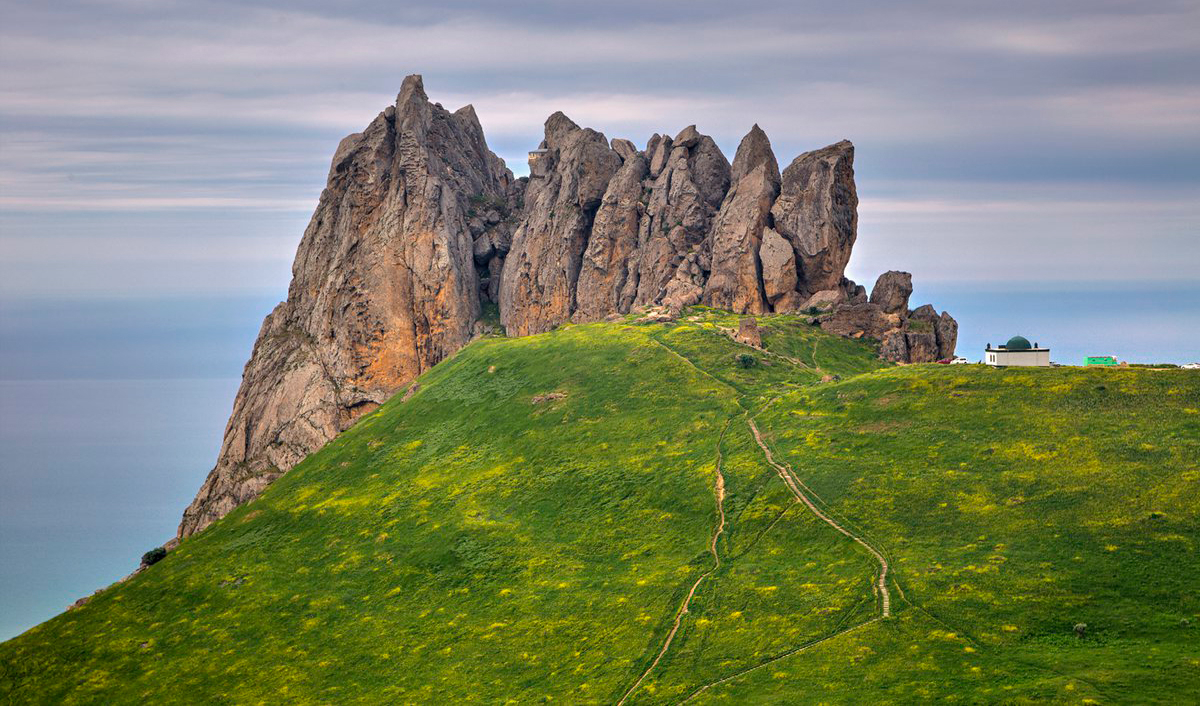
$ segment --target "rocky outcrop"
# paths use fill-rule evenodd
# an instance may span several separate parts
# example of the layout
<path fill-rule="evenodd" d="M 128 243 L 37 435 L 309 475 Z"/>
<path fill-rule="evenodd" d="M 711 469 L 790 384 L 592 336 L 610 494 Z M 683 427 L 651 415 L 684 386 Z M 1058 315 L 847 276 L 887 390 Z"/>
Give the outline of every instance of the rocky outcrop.
<path fill-rule="evenodd" d="M 857 196 L 853 169 L 854 147 L 848 140 L 800 155 L 783 171 L 781 192 L 771 211 L 775 229 L 792 243 L 799 272 L 799 289 L 802 300 L 819 291 L 837 288 L 841 282 L 857 235 Z"/>
<path fill-rule="evenodd" d="M 732 168 L 730 189 L 723 201 L 713 226 L 711 238 L 711 273 L 703 290 L 703 301 L 706 305 L 739 313 L 760 314 L 769 311 L 765 294 L 759 252 L 764 230 L 768 227 L 768 215 L 780 188 L 780 177 L 776 161 L 765 133 L 756 124 L 740 143 Z M 776 300 L 786 292 L 774 292 Z M 771 275 L 777 279 L 783 274 L 776 272 Z"/>
<path fill-rule="evenodd" d="M 823 329 L 840 335 L 859 338 L 864 337 L 879 340 L 881 357 L 892 361 L 908 363 L 932 362 L 953 357 L 957 340 L 957 322 L 946 311 L 939 314 L 929 303 L 910 311 L 907 307 L 912 290 L 911 275 L 905 272 L 889 271 L 879 277 L 867 302 L 855 301 L 837 306 L 818 320 Z"/>
<path fill-rule="evenodd" d="M 600 132 L 578 126 L 559 111 L 547 120 L 541 149 L 548 151 L 539 158 L 538 173 L 533 174 L 525 193 L 524 217 L 513 237 L 512 249 L 505 263 L 499 291 L 501 322 L 511 335 L 527 335 L 544 332 L 571 318 L 576 303 L 575 290 L 584 254 L 596 215 L 612 177 L 622 165 L 622 159 Z"/>
<path fill-rule="evenodd" d="M 790 243 L 774 230 L 768 227 L 763 230 L 761 243 L 759 247 L 759 256 L 764 295 L 774 312 L 792 311 L 792 300 L 800 298 L 795 287 L 798 281 L 794 254 Z"/>
<path fill-rule="evenodd" d="M 481 307 L 479 261 L 495 258 L 476 249 L 473 231 L 502 243 L 502 218 L 488 218 L 471 227 L 483 205 L 507 206 L 517 183 L 501 161 L 489 152 L 479 122 L 470 106 L 452 113 L 428 101 L 419 75 L 406 78 L 396 101 L 362 132 L 344 138 L 334 155 L 326 187 L 297 251 L 288 298 L 265 319 L 245 371 L 216 464 L 181 521 L 180 536 L 190 535 L 260 493 L 264 487 L 421 373 L 468 342 Z"/>
<path fill-rule="evenodd" d="M 958 322 L 947 312 L 943 311 L 935 324 L 935 331 L 938 343 L 938 359 L 941 360 L 953 358 L 955 354 L 958 332 Z"/>
<path fill-rule="evenodd" d="M 649 172 L 648 161 L 641 153 L 634 153 L 629 156 L 610 182 L 597 212 L 582 263 L 576 291 L 576 308 L 572 317 L 577 321 L 598 321 L 614 313 L 629 312 L 637 293 L 639 228 L 645 212 L 645 205 L 642 199 L 645 180 Z"/>
<path fill-rule="evenodd" d="M 781 174 L 767 136 L 756 124 L 742 140 L 731 165 L 712 138 L 689 126 L 674 136 L 653 135 L 641 151 L 630 139 L 611 139 L 556 112 L 545 122 L 544 139 L 530 159 L 530 177 L 517 179 L 489 149 L 472 107 L 451 112 L 428 100 L 420 76 L 407 77 L 395 103 L 338 146 L 321 199 L 297 251 L 288 298 L 266 317 L 246 368 L 215 467 L 184 515 L 179 536 L 193 534 L 262 491 L 269 483 L 486 328 L 478 320 L 484 304 L 495 304 L 509 336 L 541 333 L 567 321 L 594 321 L 639 311 L 643 321 L 667 321 L 698 302 L 744 314 L 771 314 L 817 308 L 819 325 L 831 332 L 879 341 L 883 357 L 905 363 L 952 356 L 958 329 L 953 317 L 923 308 L 909 313 L 910 275 L 892 272 L 882 275 L 871 295 L 843 275 L 856 237 L 857 201 L 853 168 L 854 147 L 845 141 L 798 156 Z M 743 322 L 747 340 L 756 334 Z"/>
<path fill-rule="evenodd" d="M 744 317 L 739 320 L 738 332 L 734 335 L 734 339 L 744 344 L 757 348 L 762 346 L 761 332 L 756 319 L 753 317 Z"/>
<path fill-rule="evenodd" d="M 648 143 L 649 169 L 652 182 L 648 184 L 646 211 L 639 232 L 639 251 L 638 284 L 634 305 L 644 307 L 669 302 L 676 308 L 697 303 L 710 267 L 711 253 L 708 240 L 712 221 L 730 186 L 730 165 L 713 140 L 690 126 L 673 138 L 655 135 Z"/>

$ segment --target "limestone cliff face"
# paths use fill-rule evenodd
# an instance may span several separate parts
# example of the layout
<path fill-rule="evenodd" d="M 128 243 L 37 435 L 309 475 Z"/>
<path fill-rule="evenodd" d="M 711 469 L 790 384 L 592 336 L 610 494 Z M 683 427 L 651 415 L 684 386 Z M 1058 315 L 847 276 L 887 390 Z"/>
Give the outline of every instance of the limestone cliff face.
<path fill-rule="evenodd" d="M 482 304 L 495 302 L 508 335 L 537 334 L 569 321 L 597 321 L 650 306 L 675 311 L 701 303 L 748 315 L 806 311 L 829 332 L 878 340 L 884 357 L 902 362 L 935 360 L 953 355 L 958 324 L 930 307 L 907 310 L 912 278 L 904 273 L 883 274 L 868 302 L 865 289 L 843 277 L 858 228 L 852 145 L 845 141 L 798 156 L 781 174 L 767 135 L 755 125 L 740 143 L 732 165 L 711 138 L 690 125 L 674 136 L 653 135 L 643 151 L 626 139 L 611 140 L 557 112 L 546 121 L 543 141 L 528 178 L 517 179 L 489 149 L 472 107 L 450 112 L 427 99 L 420 76 L 407 77 L 395 104 L 338 146 L 321 199 L 298 248 L 288 298 L 266 317 L 246 368 L 216 465 L 183 517 L 179 536 L 191 535 L 260 493 L 268 484 L 429 368 L 464 346 L 479 330 Z"/>

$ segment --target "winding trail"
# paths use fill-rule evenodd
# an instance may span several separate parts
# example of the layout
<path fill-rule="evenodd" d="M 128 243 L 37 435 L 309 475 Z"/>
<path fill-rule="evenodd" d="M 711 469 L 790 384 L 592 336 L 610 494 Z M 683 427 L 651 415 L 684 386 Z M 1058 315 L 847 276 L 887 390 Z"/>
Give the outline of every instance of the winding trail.
<path fill-rule="evenodd" d="M 880 616 L 866 621 L 814 640 L 784 652 L 772 658 L 753 666 L 742 670 L 718 680 L 704 685 L 693 692 L 680 703 L 687 703 L 709 689 L 740 677 L 776 662 L 835 638 L 860 629 L 881 620 Z"/>
<path fill-rule="evenodd" d="M 812 513 L 839 532 L 862 546 L 876 558 L 880 565 L 880 572 L 877 582 L 877 587 L 882 599 L 882 618 L 890 617 L 890 596 L 887 584 L 889 565 L 883 554 L 865 540 L 841 526 L 818 508 L 814 503 L 801 489 L 801 484 L 792 474 L 791 470 L 775 460 L 771 451 L 762 439 L 759 429 L 752 418 L 747 418 L 747 422 L 758 445 L 763 451 L 768 462 L 777 472 L 795 496 L 807 506 Z"/>
<path fill-rule="evenodd" d="M 701 583 L 720 568 L 721 562 L 717 547 L 719 539 L 725 528 L 726 520 L 723 504 L 725 496 L 725 481 L 721 468 L 722 458 L 721 443 L 732 420 L 727 420 L 718 440 L 714 492 L 718 514 L 718 523 L 712 535 L 709 550 L 714 562 L 712 567 L 697 578 L 676 613 L 672 627 L 655 659 L 646 669 L 620 699 L 617 706 L 622 706 L 656 667 L 669 649 L 680 627 L 684 615 L 689 612 L 690 603 Z"/>

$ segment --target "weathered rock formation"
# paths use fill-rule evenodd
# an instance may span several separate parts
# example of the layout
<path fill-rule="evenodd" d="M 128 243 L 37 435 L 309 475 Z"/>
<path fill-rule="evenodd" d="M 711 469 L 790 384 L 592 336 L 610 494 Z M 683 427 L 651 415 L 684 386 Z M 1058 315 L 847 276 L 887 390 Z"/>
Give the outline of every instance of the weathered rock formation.
<path fill-rule="evenodd" d="M 480 310 L 481 279 L 476 262 L 492 259 L 485 253 L 507 248 L 506 219 L 521 188 L 500 159 L 488 151 L 480 125 L 470 105 L 453 113 L 427 101 L 420 76 L 406 78 L 395 104 L 377 116 L 364 131 L 343 139 L 335 154 L 325 190 L 297 251 L 288 298 L 265 319 L 244 374 L 216 465 L 183 517 L 179 534 L 187 537 L 258 494 L 265 486 L 421 373 L 467 343 Z M 476 247 L 485 238 L 490 248 Z"/>
<path fill-rule="evenodd" d="M 868 301 L 853 302 L 835 307 L 817 319 L 823 329 L 843 336 L 872 338 L 880 341 L 880 354 L 883 358 L 898 362 L 929 362 L 953 357 L 957 339 L 957 322 L 945 311 L 939 315 L 932 305 L 926 304 L 914 310 L 908 310 L 909 298 L 912 292 L 911 273 L 890 271 L 879 276 Z"/>
<path fill-rule="evenodd" d="M 798 156 L 781 174 L 767 135 L 755 125 L 740 143 L 732 166 L 713 140 L 690 125 L 675 136 L 653 135 L 643 151 L 626 139 L 611 140 L 557 112 L 546 121 L 543 141 L 530 160 L 530 177 L 518 179 L 489 151 L 478 119 L 470 105 L 452 113 L 427 99 L 420 76 L 407 77 L 395 104 L 338 146 L 319 204 L 298 248 L 288 297 L 265 320 L 244 375 L 216 466 L 183 516 L 179 536 L 192 534 L 260 493 L 265 486 L 429 368 L 456 351 L 478 332 L 482 304 L 495 302 L 508 335 L 537 334 L 569 321 L 595 321 L 652 307 L 665 318 L 699 302 L 743 314 L 813 311 L 827 331 L 878 340 L 883 357 L 907 363 L 951 356 L 958 330 L 953 318 L 926 308 L 907 310 L 912 281 L 906 273 L 886 273 L 871 293 L 843 276 L 858 229 L 852 143 L 845 141 Z"/>

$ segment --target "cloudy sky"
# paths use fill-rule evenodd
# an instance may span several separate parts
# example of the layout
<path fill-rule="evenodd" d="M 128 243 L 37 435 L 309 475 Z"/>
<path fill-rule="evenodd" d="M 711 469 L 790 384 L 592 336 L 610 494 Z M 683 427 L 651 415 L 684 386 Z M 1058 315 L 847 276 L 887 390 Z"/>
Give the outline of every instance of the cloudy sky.
<path fill-rule="evenodd" d="M 339 138 L 364 126 L 393 99 L 406 73 L 422 73 L 431 98 L 452 108 L 474 103 L 493 149 L 519 173 L 547 115 L 560 108 L 579 123 L 643 144 L 648 135 L 698 124 L 731 156 L 739 139 L 755 121 L 767 131 L 783 164 L 800 152 L 847 137 L 856 143 L 862 226 L 850 274 L 866 282 L 888 267 L 912 270 L 919 282 L 1112 282 L 1189 280 L 1200 258 L 1200 2 L 1083 0 L 799 3 L 714 1 L 497 3 L 480 0 L 338 3 L 314 1 L 104 0 L 35 3 L 4 0 L 0 39 L 0 296 L 111 296 L 284 291 L 292 256 Z"/>

